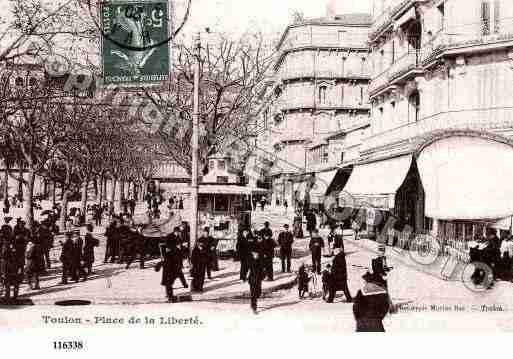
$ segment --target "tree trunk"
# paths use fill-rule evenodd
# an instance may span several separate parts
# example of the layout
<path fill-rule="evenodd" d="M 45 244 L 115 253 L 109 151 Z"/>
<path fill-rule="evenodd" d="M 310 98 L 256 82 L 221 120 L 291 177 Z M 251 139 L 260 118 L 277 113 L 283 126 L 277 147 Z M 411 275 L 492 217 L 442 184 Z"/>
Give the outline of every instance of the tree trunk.
<path fill-rule="evenodd" d="M 98 197 L 99 193 L 97 177 L 94 177 L 93 184 L 94 186 L 95 200 L 98 200 Z"/>
<path fill-rule="evenodd" d="M 27 194 L 26 215 L 27 225 L 29 229 L 32 229 L 33 227 L 34 220 L 33 201 L 35 176 L 35 172 L 33 168 L 29 168 L 28 171 Z"/>
<path fill-rule="evenodd" d="M 125 182 L 122 180 L 120 180 L 120 200 L 124 200 L 125 198 Z"/>
<path fill-rule="evenodd" d="M 63 189 L 62 194 L 62 198 L 61 209 L 62 207 L 60 218 L 60 227 L 62 231 L 67 230 L 66 226 L 66 220 L 68 209 L 68 199 L 69 191 Z"/>
<path fill-rule="evenodd" d="M 100 177 L 99 200 L 99 204 L 101 207 L 104 194 L 104 180 L 103 176 Z"/>
<path fill-rule="evenodd" d="M 112 188 L 110 201 L 114 203 L 115 199 L 116 184 L 116 180 L 117 179 L 113 178 L 111 180 L 112 184 L 111 185 Z"/>
<path fill-rule="evenodd" d="M 19 172 L 18 187 L 18 200 L 21 202 L 23 202 L 23 168 L 20 164 L 19 168 Z"/>
<path fill-rule="evenodd" d="M 71 171 L 69 163 L 66 163 L 66 175 L 65 182 L 62 186 L 62 193 L 61 191 L 62 199 L 62 206 L 60 222 L 61 228 L 64 229 L 68 230 L 65 225 L 66 225 L 66 220 L 68 209 L 68 200 L 69 192 L 68 188 L 71 181 Z"/>
<path fill-rule="evenodd" d="M 52 205 L 53 207 L 56 203 L 56 182 L 54 181 L 52 181 Z"/>
<path fill-rule="evenodd" d="M 45 199 L 45 201 L 48 197 L 48 181 L 45 179 L 43 179 L 43 199 Z"/>
<path fill-rule="evenodd" d="M 7 167 L 6 166 L 4 173 L 4 179 L 3 177 L 4 186 L 3 190 L 4 190 L 3 196 L 4 200 L 7 199 L 8 199 L 8 193 L 9 195 L 8 188 L 9 172 Z"/>
<path fill-rule="evenodd" d="M 60 186 L 61 190 L 60 197 L 60 201 L 63 201 L 64 199 L 64 195 L 65 189 L 64 191 L 64 186 L 61 182 Z"/>
<path fill-rule="evenodd" d="M 82 210 L 82 214 L 86 217 L 87 199 L 87 192 L 89 180 L 87 179 L 86 179 L 83 184 L 82 187 L 81 206 Z"/>

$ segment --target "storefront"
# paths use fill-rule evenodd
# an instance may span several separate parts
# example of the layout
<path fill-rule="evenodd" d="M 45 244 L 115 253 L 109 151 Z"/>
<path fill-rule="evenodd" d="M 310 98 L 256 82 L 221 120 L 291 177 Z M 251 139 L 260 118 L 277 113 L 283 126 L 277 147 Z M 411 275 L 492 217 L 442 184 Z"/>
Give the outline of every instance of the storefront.
<path fill-rule="evenodd" d="M 513 148 L 510 144 L 482 136 L 454 135 L 438 139 L 428 144 L 421 149 L 417 157 L 417 161 L 422 183 L 426 194 L 425 212 L 428 217 L 433 218 L 433 233 L 442 239 L 467 241 L 484 235 L 484 228 L 496 228 L 499 235 L 505 234 L 511 230 L 511 217 L 513 213 L 513 185 L 510 179 L 513 177 Z"/>
<path fill-rule="evenodd" d="M 424 203 L 424 193 L 420 182 L 417 168 L 413 156 L 410 154 L 375 162 L 367 163 L 355 166 L 349 179 L 340 196 L 340 205 L 345 208 L 368 209 L 372 209 L 373 213 L 371 217 L 376 219 L 373 224 L 378 229 L 384 226 L 390 215 L 394 216 L 395 228 L 409 226 L 418 233 L 425 232 Z"/>

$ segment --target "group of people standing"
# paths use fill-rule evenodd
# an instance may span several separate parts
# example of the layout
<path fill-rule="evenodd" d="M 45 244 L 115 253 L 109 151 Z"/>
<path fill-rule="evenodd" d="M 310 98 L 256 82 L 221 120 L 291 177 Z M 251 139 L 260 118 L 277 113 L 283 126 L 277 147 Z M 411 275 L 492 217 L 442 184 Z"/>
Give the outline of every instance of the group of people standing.
<path fill-rule="evenodd" d="M 169 302 L 176 302 L 177 300 L 173 293 L 173 283 L 179 278 L 184 288 L 189 288 L 183 272 L 183 264 L 186 259 L 190 264 L 190 274 L 192 278 L 191 285 L 192 292 L 204 292 L 204 287 L 205 277 L 212 280 L 212 271 L 219 271 L 219 266 L 217 254 L 217 248 L 218 240 L 210 235 L 210 231 L 209 227 L 205 227 L 202 231 L 201 235 L 196 242 L 189 257 L 190 239 L 190 234 L 187 230 L 183 225 L 175 228 L 172 233 L 166 237 L 164 242 L 160 244 L 162 261 L 158 263 L 155 268 L 158 272 L 163 267 L 161 285 L 166 287 L 166 295 Z"/>
<path fill-rule="evenodd" d="M 4 217 L 4 223 L 0 229 L 0 278 L 4 293 L 3 294 L 5 299 L 17 299 L 20 285 L 25 278 L 31 289 L 40 289 L 39 277 L 47 273 L 51 266 L 50 259 L 50 250 L 53 246 L 55 231 L 55 224 L 50 217 L 40 223 L 35 221 L 31 231 L 26 227 L 26 223 L 20 218 L 18 218 L 15 225 L 11 228 L 12 217 Z"/>

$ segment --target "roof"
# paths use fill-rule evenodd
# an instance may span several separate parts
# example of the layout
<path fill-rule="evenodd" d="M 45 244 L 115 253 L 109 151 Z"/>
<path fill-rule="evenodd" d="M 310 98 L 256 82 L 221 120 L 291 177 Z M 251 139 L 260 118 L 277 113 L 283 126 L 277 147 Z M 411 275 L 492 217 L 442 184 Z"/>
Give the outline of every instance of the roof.
<path fill-rule="evenodd" d="M 256 188 L 237 185 L 229 184 L 225 185 L 221 184 L 199 184 L 199 194 L 223 194 L 240 195 L 244 195 L 244 194 L 248 195 L 257 190 Z"/>
<path fill-rule="evenodd" d="M 348 26 L 369 27 L 372 25 L 373 21 L 372 15 L 365 13 L 350 13 L 346 14 L 340 14 L 333 17 L 327 17 L 307 19 L 303 21 L 298 22 L 288 25 L 281 37 L 280 40 L 276 46 L 277 49 L 280 49 L 287 34 L 291 28 L 300 26 L 311 25 L 336 25 L 340 26 L 343 25 Z"/>
<path fill-rule="evenodd" d="M 333 17 L 326 17 L 310 19 L 306 19 L 304 22 L 306 23 L 333 24 L 335 23 L 341 25 L 350 25 L 367 26 L 372 24 L 372 15 L 365 13 L 350 13 L 346 14 L 340 14 Z M 302 22 L 297 24 L 304 24 Z"/>

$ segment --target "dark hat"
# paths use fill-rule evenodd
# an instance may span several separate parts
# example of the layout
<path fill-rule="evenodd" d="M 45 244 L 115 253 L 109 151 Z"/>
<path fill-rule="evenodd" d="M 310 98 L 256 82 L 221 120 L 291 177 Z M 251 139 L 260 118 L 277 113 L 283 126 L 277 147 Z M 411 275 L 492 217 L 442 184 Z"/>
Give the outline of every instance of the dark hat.
<path fill-rule="evenodd" d="M 289 228 L 289 224 L 284 224 L 284 228 Z"/>
<path fill-rule="evenodd" d="M 203 231 L 208 232 L 210 231 L 210 228 L 207 226 L 203 228 Z"/>
<path fill-rule="evenodd" d="M 267 227 L 271 224 L 267 221 L 265 223 L 264 221 L 264 226 Z"/>

